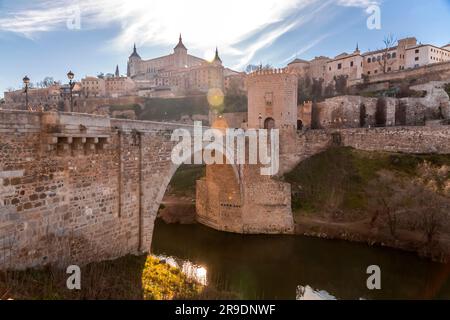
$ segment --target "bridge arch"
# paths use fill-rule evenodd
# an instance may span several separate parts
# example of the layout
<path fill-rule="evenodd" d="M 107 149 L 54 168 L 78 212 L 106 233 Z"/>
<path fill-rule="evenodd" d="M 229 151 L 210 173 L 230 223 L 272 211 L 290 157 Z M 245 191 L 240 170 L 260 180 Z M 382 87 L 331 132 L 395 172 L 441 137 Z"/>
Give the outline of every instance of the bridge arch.
<path fill-rule="evenodd" d="M 148 204 L 146 211 L 142 213 L 142 217 L 140 220 L 140 241 L 139 250 L 143 252 L 150 252 L 151 242 L 152 239 L 154 226 L 158 211 L 168 187 L 176 172 L 184 162 L 185 163 L 189 158 L 193 159 L 196 155 L 201 154 L 205 151 L 205 147 L 199 149 L 195 149 L 191 154 L 185 155 L 181 164 L 176 164 L 169 160 L 170 162 L 163 171 L 163 176 L 162 180 L 156 182 L 158 185 L 158 190 L 156 194 L 150 195 L 144 193 L 140 195 L 142 196 Z M 239 195 L 239 203 L 243 204 L 245 197 L 242 179 L 243 166 L 231 163 L 234 158 L 234 153 L 235 151 L 226 146 L 223 155 L 224 159 L 224 163 L 220 164 L 206 165 L 210 167 L 219 166 L 224 166 L 228 168 L 227 172 L 233 171 L 233 186 L 221 186 L 224 188 L 228 188 L 228 189 L 237 187 L 236 193 Z"/>

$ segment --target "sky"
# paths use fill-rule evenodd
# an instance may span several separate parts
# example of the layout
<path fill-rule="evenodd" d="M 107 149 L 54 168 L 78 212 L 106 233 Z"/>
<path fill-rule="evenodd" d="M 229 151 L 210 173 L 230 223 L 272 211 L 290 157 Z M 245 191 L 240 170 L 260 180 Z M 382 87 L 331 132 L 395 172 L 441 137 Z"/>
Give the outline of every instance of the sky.
<path fill-rule="evenodd" d="M 21 88 L 23 76 L 28 75 L 32 82 L 39 82 L 49 75 L 56 80 L 67 81 L 66 73 L 71 69 L 75 74 L 75 78 L 80 79 L 87 75 L 96 75 L 100 73 L 113 73 L 117 64 L 122 74 L 126 73 L 127 60 L 135 43 L 142 58 L 147 59 L 171 53 L 181 33 L 189 53 L 204 58 L 211 58 L 217 45 L 224 66 L 243 71 L 248 64 L 269 64 L 275 67 L 283 67 L 295 58 L 310 59 L 322 55 L 333 57 L 343 52 L 353 52 L 357 44 L 362 52 L 382 48 L 384 37 L 391 34 L 397 39 L 414 35 L 420 42 L 442 46 L 450 42 L 450 0 L 228 0 L 28 0 L 0 0 L 0 98 L 8 88 Z"/>

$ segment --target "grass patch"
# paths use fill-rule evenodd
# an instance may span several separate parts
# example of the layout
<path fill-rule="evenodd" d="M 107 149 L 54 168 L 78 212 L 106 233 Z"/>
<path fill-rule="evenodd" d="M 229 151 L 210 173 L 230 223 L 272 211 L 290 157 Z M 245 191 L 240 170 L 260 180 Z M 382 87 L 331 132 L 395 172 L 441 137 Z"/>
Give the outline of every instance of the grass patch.
<path fill-rule="evenodd" d="M 360 151 L 344 147 L 336 147 L 316 155 L 302 162 L 293 170 L 285 176 L 286 181 L 292 184 L 292 207 L 294 211 L 301 212 L 305 214 L 331 212 L 362 212 L 368 209 L 368 201 L 373 195 L 369 187 L 370 182 L 377 178 L 379 170 L 386 170 L 406 178 L 411 178 L 419 176 L 418 167 L 426 162 L 437 167 L 446 165 L 450 167 L 450 155 L 415 155 Z"/>
<path fill-rule="evenodd" d="M 212 108 L 209 104 L 206 95 L 202 95 L 198 96 L 195 96 L 179 98 L 172 98 L 168 99 L 160 98 L 146 98 L 143 109 L 139 108 L 134 109 L 139 120 L 160 121 L 179 121 L 184 116 L 192 117 L 194 115 L 208 115 Z M 241 112 L 247 112 L 247 97 L 244 95 L 228 95 L 224 97 L 224 103 L 220 106 L 214 108 L 218 113 Z M 123 107 L 117 110 L 124 110 Z"/>
<path fill-rule="evenodd" d="M 145 100 L 144 107 L 138 114 L 138 118 L 141 120 L 158 121 L 178 121 L 183 116 L 191 116 L 195 114 L 202 115 L 208 115 L 209 109 L 209 105 L 206 96 L 192 96 L 194 97 L 174 98 L 169 99 L 157 98 L 148 98 Z"/>
<path fill-rule="evenodd" d="M 201 299 L 206 297 L 213 298 L 222 298 L 222 293 L 213 288 L 203 286 L 188 278 L 178 269 L 170 266 L 151 256 L 128 256 L 111 261 L 93 263 L 81 268 L 81 290 L 68 290 L 66 286 L 67 275 L 64 270 L 49 267 L 39 270 L 12 271 L 0 272 L 0 299 L 10 298 L 15 299 L 48 300 L 71 299 L 115 299 L 138 300 Z M 231 298 L 229 294 L 223 293 L 224 298 Z"/>

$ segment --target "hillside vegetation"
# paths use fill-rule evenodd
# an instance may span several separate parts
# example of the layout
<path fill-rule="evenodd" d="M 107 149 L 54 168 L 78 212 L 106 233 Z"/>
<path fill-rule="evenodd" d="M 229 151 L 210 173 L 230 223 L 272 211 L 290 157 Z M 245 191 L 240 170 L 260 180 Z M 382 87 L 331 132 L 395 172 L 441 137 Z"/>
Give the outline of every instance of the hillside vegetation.
<path fill-rule="evenodd" d="M 360 223 L 366 229 L 386 230 L 390 237 L 396 239 L 401 231 L 415 232 L 418 238 L 430 243 L 440 235 L 446 237 L 450 236 L 450 155 L 413 155 L 359 151 L 349 148 L 333 148 L 310 158 L 300 164 L 284 178 L 292 184 L 292 207 L 297 221 L 303 218 L 315 219 L 336 223 Z"/>
<path fill-rule="evenodd" d="M 120 111 L 131 110 L 135 112 L 137 119 L 141 120 L 156 121 L 178 121 L 183 117 L 187 116 L 192 118 L 193 115 L 200 115 L 207 116 L 210 110 L 213 110 L 219 113 L 242 112 L 247 112 L 247 97 L 244 95 L 226 95 L 224 98 L 223 104 L 215 107 L 210 106 L 206 95 L 197 95 L 199 96 L 194 96 L 178 98 L 147 98 L 142 109 L 138 104 L 120 105 L 114 105 L 110 107 L 110 111 Z"/>
<path fill-rule="evenodd" d="M 169 99 L 159 98 L 146 98 L 144 107 L 137 116 L 140 120 L 163 121 L 177 121 L 183 116 L 191 116 L 195 114 L 200 115 L 208 115 L 209 109 L 209 105 L 206 96 L 192 96 L 194 97 L 174 98 Z"/>
<path fill-rule="evenodd" d="M 181 165 L 175 173 L 171 180 L 168 188 L 167 193 L 171 195 L 191 197 L 193 199 L 195 199 L 196 189 L 196 181 L 200 179 L 205 176 L 205 172 L 206 168 L 205 165 Z"/>

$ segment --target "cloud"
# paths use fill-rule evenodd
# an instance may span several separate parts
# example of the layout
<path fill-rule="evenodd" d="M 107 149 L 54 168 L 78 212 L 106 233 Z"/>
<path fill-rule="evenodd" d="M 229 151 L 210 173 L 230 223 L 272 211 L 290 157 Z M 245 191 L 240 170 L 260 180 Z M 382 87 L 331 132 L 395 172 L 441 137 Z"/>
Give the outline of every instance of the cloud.
<path fill-rule="evenodd" d="M 359 7 L 366 8 L 372 5 L 379 4 L 380 2 L 380 0 L 338 0 L 338 5 L 350 7 Z"/>
<path fill-rule="evenodd" d="M 283 65 L 285 63 L 291 62 L 293 59 L 298 57 L 305 53 L 316 46 L 320 43 L 327 38 L 333 34 L 331 33 L 326 34 L 320 35 L 320 36 L 309 43 L 300 48 L 296 53 L 290 56 L 286 59 L 282 61 Z"/>
<path fill-rule="evenodd" d="M 14 32 L 33 39 L 43 33 L 67 28 L 67 21 L 74 18 L 74 14 L 80 13 L 81 29 L 87 30 L 114 27 L 118 28 L 118 34 L 107 42 L 110 48 L 120 51 L 129 50 L 135 41 L 139 46 L 150 45 L 173 45 L 181 31 L 188 48 L 204 52 L 209 51 L 217 45 L 221 53 L 234 57 L 240 67 L 250 61 L 257 51 L 271 44 L 284 34 L 300 26 L 324 7 L 324 2 L 319 0 L 263 0 L 253 1 L 231 0 L 197 0 L 193 1 L 179 0 L 98 0 L 94 1 L 90 0 L 37 0 L 31 5 L 7 12 L 0 19 L 0 31 Z M 326 5 L 334 3 L 344 6 L 361 6 L 369 4 L 370 0 L 327 0 Z"/>

